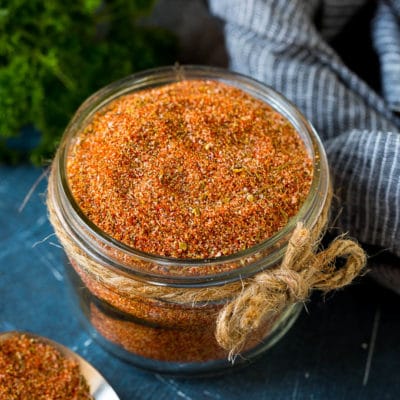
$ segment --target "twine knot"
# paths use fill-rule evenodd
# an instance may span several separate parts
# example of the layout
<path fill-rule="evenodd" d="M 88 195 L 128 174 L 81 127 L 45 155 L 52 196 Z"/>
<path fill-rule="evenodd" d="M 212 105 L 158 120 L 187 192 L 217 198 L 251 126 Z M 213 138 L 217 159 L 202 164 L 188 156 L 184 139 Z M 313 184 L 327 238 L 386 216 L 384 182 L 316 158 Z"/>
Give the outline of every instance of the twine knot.
<path fill-rule="evenodd" d="M 342 238 L 336 239 L 325 251 L 317 252 L 316 248 L 319 242 L 314 236 L 314 232 L 304 227 L 302 223 L 298 223 L 289 242 L 285 256 L 280 266 L 271 270 L 264 271 L 256 276 L 254 280 L 248 281 L 239 295 L 222 309 L 217 318 L 216 331 L 216 337 L 219 344 L 229 352 L 229 358 L 232 362 L 235 357 L 245 346 L 247 338 L 255 331 L 269 321 L 273 321 L 285 308 L 298 302 L 302 302 L 308 299 L 311 290 L 316 289 L 326 291 L 343 287 L 352 281 L 362 270 L 366 261 L 365 253 L 358 244 L 351 240 Z M 335 268 L 334 263 L 338 257 L 347 259 L 344 265 L 340 270 Z"/>

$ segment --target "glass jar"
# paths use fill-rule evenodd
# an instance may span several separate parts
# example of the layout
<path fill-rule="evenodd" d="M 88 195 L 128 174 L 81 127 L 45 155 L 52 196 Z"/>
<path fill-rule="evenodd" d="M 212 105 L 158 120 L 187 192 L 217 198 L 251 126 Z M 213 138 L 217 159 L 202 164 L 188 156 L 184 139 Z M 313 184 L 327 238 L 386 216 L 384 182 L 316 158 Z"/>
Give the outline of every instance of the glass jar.
<path fill-rule="evenodd" d="M 329 178 L 327 159 L 320 140 L 311 125 L 291 103 L 272 89 L 254 80 L 239 74 L 220 69 L 196 66 L 166 67 L 135 74 L 103 88 L 88 99 L 79 109 L 67 128 L 54 161 L 49 183 L 49 194 L 54 214 L 60 227 L 57 231 L 69 244 L 65 246 L 69 261 L 66 266 L 74 297 L 85 325 L 94 338 L 112 353 L 140 367 L 153 371 L 180 375 L 205 374 L 226 369 L 233 365 L 227 358 L 227 351 L 218 345 L 214 334 L 218 312 L 232 298 L 224 295 L 224 289 L 230 285 L 240 285 L 243 280 L 250 279 L 260 272 L 277 266 L 282 260 L 290 237 L 298 220 L 310 229 L 314 226 L 326 204 L 328 196 Z M 297 215 L 289 220 L 286 226 L 269 239 L 239 253 L 210 259 L 180 259 L 152 255 L 129 247 L 105 234 L 84 215 L 73 198 L 66 174 L 66 162 L 72 141 L 97 111 L 118 97 L 136 91 L 172 83 L 183 79 L 216 80 L 237 87 L 268 104 L 287 119 L 294 127 L 302 139 L 313 162 L 313 177 L 309 194 Z M 285 308 L 273 321 L 269 321 L 252 333 L 235 365 L 248 363 L 278 341 L 292 325 L 301 310 L 301 303 Z M 195 294 L 190 300 L 179 295 L 187 290 Z M 153 295 L 157 290 L 164 292 L 163 296 Z"/>

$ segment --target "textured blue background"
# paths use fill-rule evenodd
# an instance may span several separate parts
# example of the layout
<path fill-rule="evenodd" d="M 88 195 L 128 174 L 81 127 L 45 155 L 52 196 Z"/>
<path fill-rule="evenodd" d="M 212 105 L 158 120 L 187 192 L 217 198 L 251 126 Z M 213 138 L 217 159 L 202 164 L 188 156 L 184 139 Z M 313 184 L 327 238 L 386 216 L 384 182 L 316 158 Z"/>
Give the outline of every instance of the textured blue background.
<path fill-rule="evenodd" d="M 45 204 L 46 179 L 42 180 L 23 209 L 19 211 L 29 190 L 43 171 L 26 166 L 16 168 L 0 166 L 0 331 L 15 330 L 26 330 L 49 337 L 73 349 L 94 365 L 111 383 L 122 400 L 207 399 L 282 399 L 286 400 L 315 399 L 332 400 L 349 399 L 400 399 L 400 393 L 400 297 L 378 286 L 365 277 L 352 286 L 325 298 L 315 294 L 292 329 L 277 345 L 251 366 L 221 377 L 190 380 L 177 379 L 143 372 L 109 355 L 91 339 L 78 323 L 68 298 L 62 263 L 63 254 L 57 243 L 47 219 Z"/>

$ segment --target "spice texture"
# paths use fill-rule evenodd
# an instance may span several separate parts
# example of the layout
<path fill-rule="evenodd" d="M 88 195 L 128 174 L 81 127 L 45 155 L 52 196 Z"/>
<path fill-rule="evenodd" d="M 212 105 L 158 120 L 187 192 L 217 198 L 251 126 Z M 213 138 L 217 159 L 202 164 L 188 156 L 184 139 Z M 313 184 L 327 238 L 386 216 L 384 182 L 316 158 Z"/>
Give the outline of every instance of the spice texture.
<path fill-rule="evenodd" d="M 215 335 L 218 315 L 235 292 L 243 289 L 243 282 L 220 283 L 216 286 L 194 287 L 192 291 L 139 280 L 136 271 L 155 273 L 172 278 L 184 276 L 203 278 L 237 269 L 268 256 L 261 251 L 251 256 L 244 255 L 227 262 L 217 258 L 248 249 L 272 236 L 287 225 L 289 219 L 297 214 L 310 190 L 313 173 L 313 162 L 300 135 L 289 121 L 263 101 L 236 87 L 214 80 L 193 80 L 180 81 L 125 94 L 110 101 L 91 116 L 71 137 L 66 149 L 65 175 L 73 198 L 87 218 L 107 235 L 135 249 L 155 255 L 176 258 L 157 262 L 102 244 L 84 228 L 82 237 L 105 256 L 105 263 L 99 263 L 75 243 L 70 243 L 61 221 L 54 221 L 70 261 L 68 272 L 81 308 L 97 338 L 104 339 L 103 344 L 114 352 L 143 367 L 159 371 L 158 362 L 188 364 L 227 360 L 229 352 L 220 345 Z M 266 346 L 284 331 L 285 327 L 297 314 L 298 308 L 284 307 L 271 314 L 253 329 L 240 349 L 245 352 Z M 51 180 L 51 196 L 58 186 Z M 119 270 L 119 263 L 127 267 L 126 274 Z M 189 258 L 202 262 L 190 263 L 184 265 Z M 218 259 L 203 262 L 208 258 Z"/>
<path fill-rule="evenodd" d="M 49 344 L 43 342 L 39 339 L 22 334 L 14 334 L 0 343 L 0 398 L 4 400 L 93 400 L 88 386 L 84 378 L 81 374 L 77 362 L 64 356 L 55 348 Z"/>
<path fill-rule="evenodd" d="M 88 218 L 104 232 L 127 245 L 148 253 L 178 258 L 209 258 L 232 254 L 250 247 L 270 237 L 286 225 L 289 219 L 297 213 L 309 191 L 313 173 L 312 162 L 300 137 L 290 123 L 268 105 L 237 88 L 217 81 L 187 80 L 122 96 L 101 109 L 75 138 L 68 153 L 67 176 L 71 191 L 77 203 Z"/>

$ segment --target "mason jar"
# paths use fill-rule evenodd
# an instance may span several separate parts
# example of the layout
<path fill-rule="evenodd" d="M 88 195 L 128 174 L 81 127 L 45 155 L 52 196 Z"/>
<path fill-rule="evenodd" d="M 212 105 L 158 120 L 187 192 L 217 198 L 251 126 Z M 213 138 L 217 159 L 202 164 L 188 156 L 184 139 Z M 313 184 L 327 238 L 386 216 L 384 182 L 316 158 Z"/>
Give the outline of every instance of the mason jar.
<path fill-rule="evenodd" d="M 48 203 L 51 220 L 67 255 L 66 270 L 76 302 L 78 315 L 92 336 L 111 353 L 147 370 L 178 375 L 210 374 L 250 362 L 276 343 L 294 323 L 302 308 L 302 302 L 288 305 L 250 334 L 233 364 L 228 351 L 220 346 L 215 337 L 216 322 L 220 311 L 240 289 L 244 283 L 250 281 L 262 272 L 279 267 L 285 254 L 289 240 L 298 222 L 312 229 L 327 206 L 330 183 L 327 159 L 321 142 L 312 126 L 292 104 L 281 95 L 269 87 L 248 77 L 222 69 L 197 66 L 180 66 L 155 69 L 135 74 L 105 87 L 86 100 L 73 117 L 64 134 L 53 163 L 49 182 Z M 268 239 L 237 253 L 206 259 L 194 259 L 174 258 L 146 253 L 115 240 L 92 223 L 79 207 L 72 194 L 66 171 L 66 165 L 72 142 L 89 123 L 94 114 L 119 97 L 134 92 L 191 79 L 196 80 L 215 80 L 238 88 L 267 104 L 290 122 L 304 143 L 313 165 L 313 174 L 310 190 L 298 213 L 288 221 L 287 225 Z"/>

